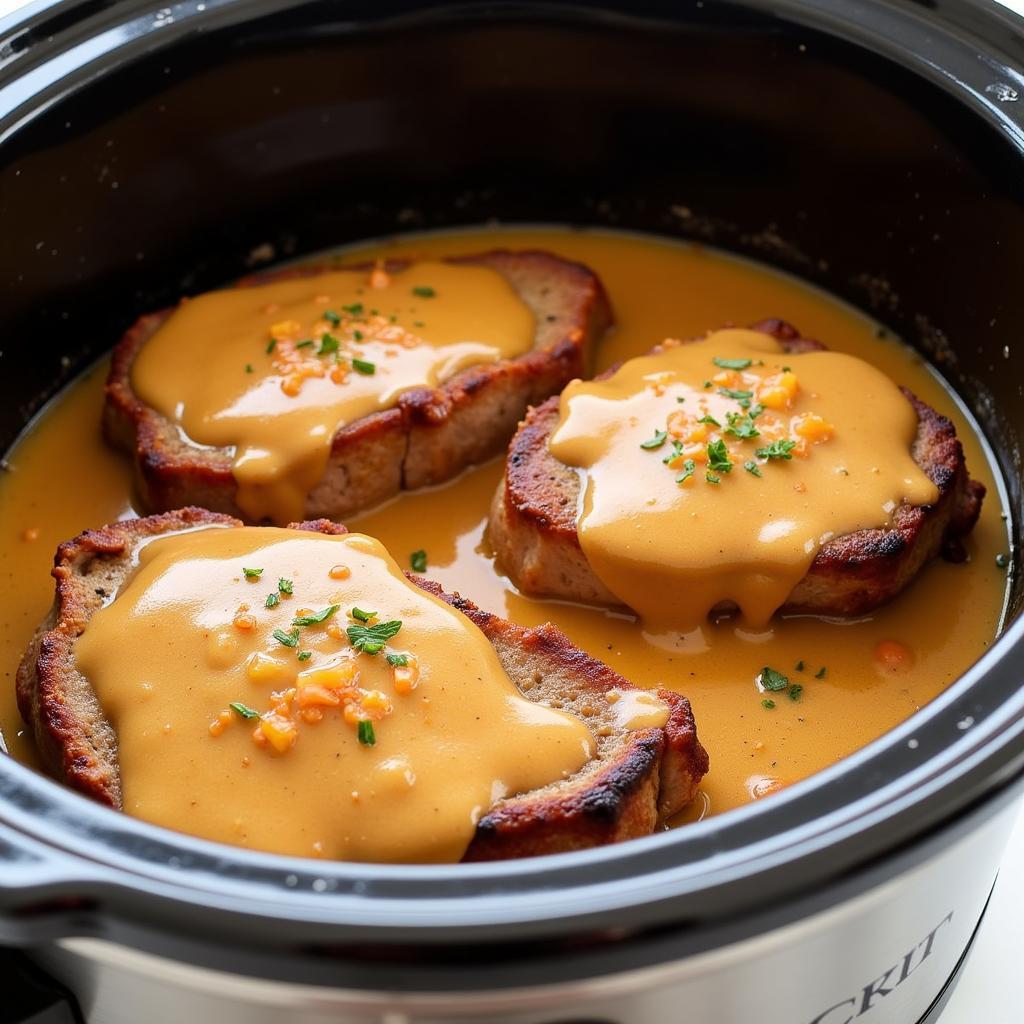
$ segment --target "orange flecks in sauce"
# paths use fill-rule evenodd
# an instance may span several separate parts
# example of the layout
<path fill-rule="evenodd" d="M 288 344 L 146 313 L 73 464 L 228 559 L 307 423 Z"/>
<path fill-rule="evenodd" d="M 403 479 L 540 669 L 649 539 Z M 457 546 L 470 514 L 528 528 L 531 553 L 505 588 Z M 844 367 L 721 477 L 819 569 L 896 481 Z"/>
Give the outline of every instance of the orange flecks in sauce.
<path fill-rule="evenodd" d="M 874 649 L 874 658 L 878 665 L 888 672 L 899 673 L 908 671 L 914 664 L 914 655 L 910 648 L 903 643 L 892 639 L 885 639 L 878 642 Z"/>

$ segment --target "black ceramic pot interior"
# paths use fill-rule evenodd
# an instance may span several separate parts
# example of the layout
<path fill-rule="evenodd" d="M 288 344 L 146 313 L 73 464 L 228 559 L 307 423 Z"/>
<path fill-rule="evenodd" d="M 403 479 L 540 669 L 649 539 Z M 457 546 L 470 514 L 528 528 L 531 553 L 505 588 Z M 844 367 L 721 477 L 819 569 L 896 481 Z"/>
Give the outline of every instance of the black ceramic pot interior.
<path fill-rule="evenodd" d="M 0 147 L 0 319 L 5 337 L 0 356 L 0 450 L 11 442 L 42 402 L 108 347 L 137 314 L 229 280 L 267 257 L 292 258 L 341 243 L 401 231 L 501 220 L 606 225 L 704 241 L 786 268 L 866 309 L 929 356 L 976 412 L 1000 460 L 1014 509 L 1021 508 L 1024 423 L 1019 325 L 1024 324 L 1024 176 L 1012 133 L 989 112 L 884 56 L 751 4 L 645 3 L 564 7 L 542 3 L 424 5 L 396 2 L 296 3 L 226 0 L 170 25 L 153 20 L 129 59 L 120 54 L 85 88 L 55 92 L 50 106 L 11 129 Z M 8 75 L 32 60 L 53 26 L 43 23 L 8 48 Z M 234 867 L 209 855 L 218 870 L 270 885 L 276 869 L 241 858 Z M 157 4 L 69 5 L 101 22 Z M 807 25 L 830 23 L 830 4 L 816 0 L 792 8 Z M 928 59 L 941 67 L 954 58 L 935 32 Z M 126 822 L 116 839 L 122 853 L 128 849 L 140 827 Z M 897 6 L 879 2 L 864 9 L 879 23 Z M 155 863 L 167 854 L 148 833 L 144 853 Z M 866 774 L 851 796 L 868 795 L 878 783 Z M 722 844 L 696 831 L 687 848 Z M 771 811 L 780 816 L 801 805 L 798 796 Z M 1017 585 L 1010 614 L 1020 612 L 1024 590 Z M 950 8 L 958 17 L 974 9 L 960 2 Z"/>

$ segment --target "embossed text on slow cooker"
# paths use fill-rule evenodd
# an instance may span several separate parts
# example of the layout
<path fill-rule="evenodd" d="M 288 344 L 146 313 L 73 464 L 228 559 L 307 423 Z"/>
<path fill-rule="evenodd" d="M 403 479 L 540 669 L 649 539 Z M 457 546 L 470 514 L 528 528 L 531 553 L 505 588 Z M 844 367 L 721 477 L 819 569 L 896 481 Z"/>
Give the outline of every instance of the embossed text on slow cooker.
<path fill-rule="evenodd" d="M 849 1024 L 869 1011 L 910 977 L 932 952 L 936 936 L 942 927 L 951 921 L 953 914 L 951 910 L 929 933 L 881 975 L 866 985 L 856 994 L 834 1004 L 812 1019 L 808 1024 Z"/>

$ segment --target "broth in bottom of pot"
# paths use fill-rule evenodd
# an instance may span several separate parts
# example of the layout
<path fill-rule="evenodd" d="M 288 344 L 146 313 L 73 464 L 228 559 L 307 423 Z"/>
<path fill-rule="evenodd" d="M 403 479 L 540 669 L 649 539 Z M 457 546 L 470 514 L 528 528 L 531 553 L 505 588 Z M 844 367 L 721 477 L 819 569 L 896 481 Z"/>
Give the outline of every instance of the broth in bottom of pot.
<path fill-rule="evenodd" d="M 806 616 L 778 616 L 757 632 L 734 618 L 711 622 L 682 635 L 648 633 L 628 614 L 522 596 L 496 571 L 483 534 L 489 505 L 503 468 L 500 459 L 468 471 L 455 481 L 437 489 L 403 494 L 383 507 L 351 519 L 347 525 L 380 539 L 400 562 L 416 550 L 427 552 L 426 576 L 523 626 L 553 620 L 574 642 L 639 685 L 668 687 L 688 695 L 712 765 L 699 798 L 681 818 L 720 813 L 806 777 L 875 739 L 935 697 L 981 655 L 997 634 L 1005 600 L 1006 571 L 998 562 L 1008 543 L 1001 494 L 986 448 L 950 393 L 915 352 L 885 336 L 875 323 L 829 296 L 775 271 L 701 247 L 612 232 L 542 228 L 444 232 L 347 249 L 352 261 L 392 255 L 428 258 L 499 248 L 541 248 L 586 263 L 603 279 L 617 321 L 598 349 L 596 370 L 644 353 L 667 337 L 690 337 L 725 324 L 745 325 L 768 317 L 781 317 L 834 350 L 859 355 L 954 421 L 972 475 L 989 490 L 977 525 L 966 541 L 969 560 L 957 565 L 936 559 L 895 602 L 856 620 L 842 621 Z M 128 461 L 105 446 L 98 431 L 106 365 L 95 367 L 55 401 L 8 455 L 9 471 L 0 478 L 0 577 L 11 600 L 0 627 L 0 728 L 12 756 L 34 765 L 32 745 L 14 705 L 14 675 L 18 660 L 53 598 L 49 571 L 56 545 L 86 528 L 135 514 Z M 763 693 L 757 679 L 766 664 L 788 678 L 785 690 Z"/>

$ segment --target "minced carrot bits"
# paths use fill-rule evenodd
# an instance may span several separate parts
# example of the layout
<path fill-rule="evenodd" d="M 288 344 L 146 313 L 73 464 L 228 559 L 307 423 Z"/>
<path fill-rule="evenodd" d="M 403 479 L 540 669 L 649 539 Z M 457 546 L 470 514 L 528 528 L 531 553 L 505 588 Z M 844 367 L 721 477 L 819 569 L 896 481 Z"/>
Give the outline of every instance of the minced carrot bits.
<path fill-rule="evenodd" d="M 829 440 L 833 436 L 834 427 L 818 414 L 809 411 L 793 418 L 791 425 L 792 432 L 798 436 L 814 444 Z"/>
<path fill-rule="evenodd" d="M 766 408 L 779 410 L 789 407 L 799 390 L 798 378 L 791 370 L 785 370 L 767 377 L 759 385 L 756 395 L 757 401 Z"/>
<path fill-rule="evenodd" d="M 382 261 L 378 261 L 370 274 L 369 281 L 370 286 L 375 289 L 382 289 L 388 287 L 391 282 L 391 278 L 385 269 Z"/>
<path fill-rule="evenodd" d="M 210 734 L 215 737 L 222 735 L 231 721 L 231 713 L 226 710 L 222 710 L 214 721 L 210 724 L 209 729 Z"/>
<path fill-rule="evenodd" d="M 255 616 L 250 613 L 248 604 L 241 604 L 237 610 L 233 619 L 233 624 L 235 628 L 241 631 L 251 631 L 255 629 L 256 623 Z"/>
<path fill-rule="evenodd" d="M 407 661 L 405 665 L 394 665 L 393 670 L 394 689 L 396 693 L 404 696 L 412 692 L 418 684 L 419 678 L 419 670 L 418 665 L 411 655 L 406 655 Z"/>
<path fill-rule="evenodd" d="M 298 737 L 297 727 L 291 719 L 279 713 L 275 710 L 264 714 L 259 724 L 258 729 L 268 743 L 280 754 L 288 752 L 294 745 Z"/>
<path fill-rule="evenodd" d="M 328 574 L 332 579 L 341 580 L 348 579 L 351 575 L 351 569 L 344 565 L 339 564 L 334 566 L 330 569 Z"/>
<path fill-rule="evenodd" d="M 890 671 L 897 672 L 905 671 L 914 665 L 914 655 L 910 648 L 898 641 L 890 639 L 886 639 L 877 643 L 874 650 L 875 660 L 884 668 Z"/>

